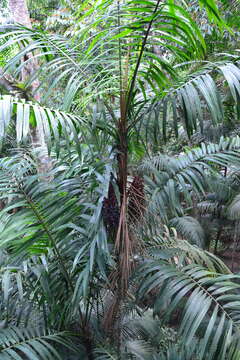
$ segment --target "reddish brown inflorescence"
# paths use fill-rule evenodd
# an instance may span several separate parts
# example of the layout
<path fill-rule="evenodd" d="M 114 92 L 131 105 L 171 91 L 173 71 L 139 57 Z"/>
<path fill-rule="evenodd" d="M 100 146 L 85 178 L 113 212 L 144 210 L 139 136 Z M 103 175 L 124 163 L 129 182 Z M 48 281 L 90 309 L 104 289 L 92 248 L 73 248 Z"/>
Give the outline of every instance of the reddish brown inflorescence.
<path fill-rule="evenodd" d="M 120 213 L 119 211 L 119 207 L 115 193 L 112 183 L 109 184 L 108 197 L 103 199 L 103 204 L 102 211 L 104 223 L 108 232 L 110 232 L 116 230 L 118 226 Z"/>

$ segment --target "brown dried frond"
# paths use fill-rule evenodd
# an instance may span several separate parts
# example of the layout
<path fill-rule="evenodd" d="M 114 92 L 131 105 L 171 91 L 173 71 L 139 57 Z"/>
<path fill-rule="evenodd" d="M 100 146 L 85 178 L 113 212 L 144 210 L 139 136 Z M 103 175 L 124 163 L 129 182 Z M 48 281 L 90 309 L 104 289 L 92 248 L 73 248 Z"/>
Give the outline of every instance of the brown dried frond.
<path fill-rule="evenodd" d="M 143 215 L 145 211 L 145 202 L 144 185 L 144 181 L 141 177 L 137 176 L 135 176 L 132 182 L 128 192 L 128 218 L 130 223 L 135 223 L 140 221 L 143 217 Z"/>
<path fill-rule="evenodd" d="M 115 270 L 112 273 L 110 277 L 111 284 L 111 288 L 114 294 L 111 306 L 109 309 L 108 314 L 105 315 L 104 322 L 104 327 L 107 331 L 107 329 L 112 329 L 115 325 L 118 320 L 119 315 L 121 318 L 120 312 L 121 306 L 126 295 L 128 289 L 129 279 L 132 269 L 133 264 L 132 260 L 133 248 L 131 240 L 129 233 L 127 219 L 127 196 L 125 191 L 122 198 L 121 208 L 118 227 L 115 240 L 115 249 L 117 265 Z"/>

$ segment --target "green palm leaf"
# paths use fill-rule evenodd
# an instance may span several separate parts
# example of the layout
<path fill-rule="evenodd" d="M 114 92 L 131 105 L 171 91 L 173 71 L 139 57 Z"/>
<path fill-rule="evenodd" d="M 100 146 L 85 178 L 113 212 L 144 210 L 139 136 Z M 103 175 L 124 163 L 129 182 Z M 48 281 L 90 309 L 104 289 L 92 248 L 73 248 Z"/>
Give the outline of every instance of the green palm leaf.
<path fill-rule="evenodd" d="M 176 228 L 177 232 L 190 242 L 192 244 L 194 244 L 200 247 L 204 247 L 205 241 L 205 235 L 204 230 L 198 221 L 198 220 L 190 216 L 184 216 L 182 217 L 177 217 L 171 220 L 170 225 Z"/>
<path fill-rule="evenodd" d="M 69 106 L 69 100 L 80 90 L 90 99 L 97 94 L 114 93 L 123 87 L 128 90 L 129 102 L 137 79 L 141 82 L 141 77 L 153 90 L 168 83 L 168 73 L 174 74 L 171 64 L 152 52 L 152 45 L 159 46 L 180 59 L 189 59 L 193 56 L 202 57 L 205 51 L 205 45 L 202 35 L 186 9 L 177 5 L 172 1 L 164 3 L 157 1 L 150 1 L 146 3 L 135 0 L 131 0 L 124 5 L 108 3 L 104 1 L 91 5 L 91 10 L 84 14 L 80 20 L 85 21 L 88 15 L 87 23 L 77 34 L 77 46 L 70 40 L 58 36 L 50 35 L 17 26 L 3 27 L 0 39 L 7 40 L 0 50 L 24 42 L 25 46 L 9 63 L 7 68 L 16 66 L 22 57 L 31 51 L 37 58 L 42 57 L 47 59 L 47 64 L 43 64 L 38 72 L 45 72 L 49 78 L 54 79 L 45 97 L 46 98 L 54 87 L 65 78 L 67 82 L 65 107 Z M 219 24 L 222 22 L 214 1 L 200 1 L 207 9 Z M 125 61 L 129 78 L 125 79 L 124 71 Z M 38 75 L 34 74 L 30 82 Z M 97 31 L 100 24 L 101 24 L 101 31 Z M 120 63 L 120 69 L 116 68 Z"/>
<path fill-rule="evenodd" d="M 206 188 L 208 172 L 214 171 L 214 167 L 225 166 L 229 166 L 230 163 L 235 164 L 239 164 L 239 137 L 231 139 L 227 139 L 221 138 L 219 144 L 211 144 L 207 145 L 203 144 L 198 148 L 178 157 L 156 156 L 149 160 L 145 161 L 140 169 L 145 172 L 147 171 L 150 176 L 145 176 L 147 187 L 149 191 L 151 201 L 149 211 L 152 212 L 157 211 L 163 220 L 167 221 L 168 217 L 183 216 L 183 208 L 179 198 L 181 193 L 190 206 L 192 203 L 190 192 L 194 191 L 196 195 L 204 194 Z"/>
<path fill-rule="evenodd" d="M 142 282 L 139 289 L 139 298 L 150 292 L 154 289 L 159 289 L 154 308 L 155 313 L 160 314 L 164 310 L 164 319 L 168 319 L 172 313 L 180 303 L 184 302 L 182 319 L 179 331 L 183 335 L 184 342 L 188 347 L 191 343 L 193 338 L 197 335 L 202 339 L 198 355 L 200 359 L 215 359 L 217 355 L 219 359 L 224 359 L 227 353 L 232 346 L 235 350 L 239 345 L 239 292 L 238 275 L 221 275 L 208 271 L 202 267 L 194 265 L 177 268 L 173 266 L 159 262 L 153 261 L 144 266 L 141 270 L 141 274 Z"/>
<path fill-rule="evenodd" d="M 29 328 L 23 329 L 11 327 L 6 329 L 0 330 L 0 355 L 2 359 L 7 360 L 21 360 L 25 359 L 32 360 L 51 360 L 62 359 L 59 353 L 53 345 L 53 343 L 60 344 L 65 347 L 71 348 L 71 342 L 66 339 L 70 336 L 66 332 L 54 333 L 48 333 L 42 330 L 35 328 L 36 329 Z"/>
<path fill-rule="evenodd" d="M 47 143 L 48 151 L 50 151 L 53 145 L 52 146 L 51 138 L 53 139 L 56 152 L 59 153 L 60 147 L 60 138 L 67 140 L 67 144 L 69 144 L 71 140 L 75 143 L 78 153 L 79 151 L 79 146 L 78 133 L 79 129 L 83 122 L 76 116 L 59 111 L 46 108 L 40 106 L 23 100 L 15 99 L 9 95 L 0 96 L 0 112 L 1 116 L 0 129 L 0 143 L 2 143 L 9 129 L 9 127 L 15 117 L 16 129 L 16 135 L 18 143 L 26 141 L 30 134 L 30 127 L 36 127 L 39 135 L 40 145 Z"/>

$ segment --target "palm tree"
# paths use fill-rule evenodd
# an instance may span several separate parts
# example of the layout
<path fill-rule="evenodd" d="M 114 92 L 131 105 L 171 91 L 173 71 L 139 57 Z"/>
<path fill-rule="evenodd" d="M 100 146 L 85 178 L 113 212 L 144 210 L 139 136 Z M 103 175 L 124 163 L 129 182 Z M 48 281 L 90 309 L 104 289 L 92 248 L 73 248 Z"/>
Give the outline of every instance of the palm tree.
<path fill-rule="evenodd" d="M 61 280 L 67 287 L 67 297 L 71 297 L 74 310 L 66 308 L 64 312 L 78 314 L 81 330 L 86 335 L 83 342 L 89 350 L 92 339 L 89 333 L 89 321 L 95 305 L 93 288 L 111 280 L 111 292 L 109 310 L 103 317 L 104 329 L 111 337 L 114 329 L 117 333 L 118 354 L 122 346 L 121 322 L 123 318 L 124 301 L 128 293 L 130 276 L 135 265 L 134 257 L 139 245 L 133 224 L 130 207 L 138 206 L 142 188 L 141 181 L 137 182 L 136 173 L 132 170 L 131 163 L 138 150 L 153 151 L 148 141 L 153 136 L 166 140 L 173 129 L 177 136 L 181 119 L 189 137 L 195 130 L 204 128 L 203 109 L 209 113 L 215 125 L 222 122 L 224 114 L 223 97 L 217 85 L 219 79 L 229 86 L 232 99 L 238 104 L 240 91 L 239 85 L 240 73 L 237 56 L 224 54 L 221 60 L 205 63 L 203 59 L 206 47 L 203 37 L 184 4 L 177 5 L 173 2 L 152 2 L 130 1 L 125 4 L 119 3 L 96 2 L 82 10 L 81 26 L 76 37 L 70 40 L 19 26 L 8 26 L 3 29 L 1 37 L 5 42 L 1 49 L 17 43 L 21 51 L 9 61 L 6 69 L 13 69 L 17 75 L 21 70 L 20 59 L 25 59 L 22 64 L 29 63 L 36 58 L 41 59 L 41 66 L 28 80 L 29 85 L 41 74 L 43 82 L 39 84 L 39 88 L 50 78 L 52 82 L 42 101 L 47 105 L 51 91 L 60 83 L 66 88 L 61 111 L 14 99 L 8 96 L 3 97 L 0 104 L 3 117 L 0 133 L 2 141 L 6 135 L 12 118 L 16 113 L 16 135 L 19 143 L 29 137 L 29 123 L 37 125 L 42 141 L 47 141 L 49 151 L 54 148 L 58 156 L 62 147 L 67 147 L 71 159 L 73 143 L 80 159 L 84 158 L 84 149 L 81 143 L 89 141 L 90 164 L 94 164 L 95 175 L 91 176 L 91 169 L 85 169 L 91 180 L 90 187 L 93 191 L 91 207 L 84 202 L 80 207 L 89 226 L 84 230 L 86 243 L 71 240 L 74 256 L 63 255 L 63 251 L 67 251 L 65 242 L 74 230 L 78 232 L 78 218 L 70 227 L 70 218 L 65 218 L 68 208 L 62 205 L 61 210 L 53 210 L 60 199 L 78 214 L 78 209 L 74 209 L 76 198 L 68 199 L 61 195 L 64 184 L 68 183 L 73 195 L 76 184 L 73 179 L 60 179 L 59 195 L 47 187 L 41 192 L 37 183 L 33 186 L 34 177 L 26 177 L 27 184 L 16 181 L 13 171 L 11 177 L 17 188 L 16 193 L 25 199 L 18 206 L 34 213 L 34 225 L 32 229 L 22 228 L 23 243 L 17 244 L 12 236 L 2 244 L 9 244 L 12 251 L 19 255 L 31 251 L 41 252 L 46 246 L 56 259 L 52 269 L 61 275 Z M 214 0 L 204 0 L 204 4 L 210 16 L 219 27 L 224 26 Z M 215 330 L 220 303 L 212 312 L 212 321 L 200 355 L 205 356 L 206 344 Z M 232 322 L 225 323 L 226 312 L 221 317 L 218 332 L 226 325 L 227 335 L 223 344 L 223 354 L 232 335 Z M 176 189 L 171 177 L 163 191 L 167 192 L 165 199 L 172 199 Z M 173 270 L 164 263 L 159 273 L 150 268 L 143 274 L 157 276 Z M 184 177 L 201 189 L 198 177 L 191 177 L 192 169 Z M 210 276 L 218 281 L 217 275 L 203 272 L 203 280 L 207 285 Z M 220 156 L 210 157 L 209 162 L 226 162 Z M 220 336 L 212 344 L 211 356 L 217 353 L 214 347 L 220 340 Z M 107 240 L 114 245 L 114 254 L 110 254 Z M 212 303 L 208 302 L 202 317 L 207 315 Z M 182 280 L 187 282 L 185 272 L 192 271 L 184 267 Z M 73 109 L 73 99 L 78 115 L 67 112 Z M 192 292 L 201 295 L 201 285 Z M 198 326 L 191 318 L 190 325 L 197 330 Z M 9 231 L 14 228 L 15 222 L 7 225 Z M 84 171 L 81 167 L 80 178 L 84 179 Z M 32 197 L 40 198 L 35 206 Z M 157 46 L 161 50 L 158 54 L 154 53 Z M 228 159 L 236 156 L 235 149 Z M 89 358 L 93 358 L 92 351 L 88 350 Z M 108 215 L 108 219 L 103 221 L 104 213 Z M 194 272 L 193 279 L 195 285 L 197 277 Z M 24 211 L 17 212 L 16 216 L 21 216 Z M 111 148 L 106 148 L 105 143 L 111 144 Z M 51 224 L 48 229 L 45 218 Z M 157 287 L 165 285 L 158 281 Z M 50 205 L 45 201 L 50 196 Z M 28 57 L 28 53 L 34 53 L 33 57 Z M 96 153 L 99 164 L 95 164 Z M 129 176 L 133 176 L 132 186 Z M 168 194 L 168 188 L 174 191 Z M 88 193 L 84 193 L 84 201 Z"/>

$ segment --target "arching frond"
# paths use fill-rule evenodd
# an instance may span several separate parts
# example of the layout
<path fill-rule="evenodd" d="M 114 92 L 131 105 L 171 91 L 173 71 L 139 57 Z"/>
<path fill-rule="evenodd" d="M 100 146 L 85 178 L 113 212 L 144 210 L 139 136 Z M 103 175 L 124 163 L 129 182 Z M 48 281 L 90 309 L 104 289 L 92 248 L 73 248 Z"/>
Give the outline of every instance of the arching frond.
<path fill-rule="evenodd" d="M 0 357 L 6 360 L 10 360 L 14 359 L 21 360 L 25 359 L 30 360 L 36 359 L 37 360 L 51 360 L 62 359 L 60 352 L 57 351 L 53 343 L 68 347 L 70 349 L 72 345 L 70 340 L 68 343 L 67 337 L 71 338 L 68 334 L 64 332 L 56 333 L 47 333 L 46 331 L 36 328 L 35 329 L 31 328 L 22 329 L 20 328 L 13 327 L 0 330 Z"/>
<path fill-rule="evenodd" d="M 160 260 L 165 259 L 170 260 L 177 264 L 181 263 L 188 264 L 196 264 L 204 266 L 210 271 L 218 272 L 223 274 L 227 274 L 231 273 L 227 266 L 218 257 L 196 245 L 189 242 L 187 237 L 184 239 L 179 239 L 178 235 L 175 229 L 171 228 L 172 231 L 166 228 L 168 230 L 164 232 L 163 237 L 157 236 L 151 239 L 151 243 L 147 248 L 147 253 L 150 258 L 156 260 Z"/>
<path fill-rule="evenodd" d="M 171 220 L 170 225 L 176 228 L 177 232 L 185 239 L 186 239 L 192 244 L 194 244 L 200 247 L 204 247 L 205 241 L 205 234 L 204 230 L 198 220 L 190 216 L 184 216 L 182 217 L 177 217 Z"/>
<path fill-rule="evenodd" d="M 63 277 L 70 287 L 73 286 L 71 282 L 72 281 L 59 248 L 59 243 L 64 239 L 70 241 L 72 230 L 71 224 L 78 215 L 79 210 L 78 199 L 72 196 L 51 184 L 44 182 L 40 188 L 39 176 L 34 173 L 34 165 L 27 159 L 14 158 L 2 159 L 0 165 L 0 190 L 2 194 L 2 199 L 8 203 L 0 214 L 2 221 L 4 221 L 0 241 L 0 247 L 10 249 L 15 256 L 26 257 L 33 254 L 40 255 L 52 250 L 56 258 L 60 272 Z M 10 215 L 13 208 L 15 213 Z M 8 214 L 7 218 L 5 214 Z"/>
<path fill-rule="evenodd" d="M 188 135 L 191 136 L 193 132 L 199 130 L 203 131 L 204 127 L 204 122 L 206 118 L 206 108 L 214 126 L 217 127 L 224 119 L 224 104 L 225 98 L 222 96 L 219 83 L 225 86 L 227 85 L 235 106 L 236 119 L 238 115 L 240 88 L 240 71 L 238 55 L 213 63 L 208 62 L 203 64 L 202 68 L 196 72 L 182 78 L 177 79 L 167 86 L 164 93 L 159 93 L 159 98 L 156 97 L 152 105 L 148 107 L 146 112 L 152 118 L 157 117 L 159 125 L 161 139 L 166 140 L 168 130 L 174 130 L 177 137 L 178 135 L 178 129 L 181 122 L 180 119 L 184 119 L 184 125 Z M 154 128 L 153 121 L 147 121 L 141 113 L 141 121 L 145 123 L 146 131 L 149 132 Z M 192 64 L 179 63 L 174 70 L 181 72 L 181 66 L 184 69 Z"/>
<path fill-rule="evenodd" d="M 115 349 L 109 348 L 109 349 L 98 346 L 95 350 L 94 353 L 96 360 L 117 360 L 117 355 L 116 351 L 113 350 Z"/>
<path fill-rule="evenodd" d="M 208 359 L 224 359 L 229 350 L 233 351 L 237 349 L 239 345 L 239 290 L 239 275 L 218 275 L 217 273 L 211 272 L 200 266 L 192 265 L 177 268 L 159 261 L 153 261 L 145 265 L 141 270 L 141 276 L 142 280 L 139 290 L 139 298 L 152 291 L 158 292 L 154 308 L 155 314 L 162 314 L 163 318 L 167 319 L 178 306 L 184 301 L 181 324 L 179 330 L 187 346 L 191 344 L 194 336 L 198 335 L 202 339 L 198 354 L 199 360 Z"/>
<path fill-rule="evenodd" d="M 76 213 L 77 205 L 77 199 L 70 198 L 68 194 L 56 189 L 53 185 L 43 183 L 40 191 L 38 175 L 37 177 L 33 164 L 27 159 L 18 159 L 14 158 L 2 159 L 0 165 L 0 187 L 3 199 L 9 199 L 9 203 L 1 213 L 3 217 L 13 209 L 19 209 L 14 216 L 9 217 L 5 225 L 5 230 L 3 230 L 1 244 L 2 247 L 10 245 L 17 248 L 25 247 L 26 245 L 33 246 L 32 250 L 34 251 L 34 244 L 39 241 L 39 246 L 42 241 L 48 246 L 54 246 L 54 242 L 53 238 L 57 238 L 61 237 L 60 233 L 66 231 L 66 227 L 62 228 L 64 224 L 68 224 Z M 21 228 L 17 228 L 20 224 L 17 218 L 21 219 L 24 212 L 25 222 L 22 223 Z M 63 203 L 57 210 L 55 207 L 57 201 Z"/>
<path fill-rule="evenodd" d="M 56 110 L 52 110 L 30 102 L 23 100 L 16 99 L 9 95 L 0 96 L 0 113 L 1 119 L 0 124 L 0 144 L 2 144 L 5 138 L 11 124 L 15 122 L 16 130 L 16 137 L 18 143 L 25 141 L 30 137 L 30 129 L 31 127 L 35 128 L 38 133 L 41 144 L 47 144 L 48 150 L 49 152 L 54 145 L 56 152 L 59 153 L 60 147 L 60 139 L 65 138 L 67 146 L 72 141 L 74 142 L 78 151 L 79 151 L 79 143 L 78 134 L 82 121 L 76 116 Z"/>
<path fill-rule="evenodd" d="M 24 43 L 24 47 L 8 64 L 7 68 L 17 66 L 17 73 L 31 59 L 26 56 L 30 53 L 37 58 L 46 58 L 48 62 L 39 67 L 38 73 L 40 72 L 53 80 L 44 98 L 46 98 L 59 82 L 67 81 L 65 96 L 65 108 L 68 108 L 74 96 L 80 91 L 85 97 L 79 100 L 83 104 L 95 97 L 103 94 L 107 95 L 111 94 L 119 96 L 119 89 L 128 90 L 128 96 L 127 105 L 129 105 L 135 85 L 140 89 L 144 83 L 153 92 L 169 83 L 169 75 L 175 77 L 171 62 L 163 58 L 162 52 L 179 59 L 188 60 L 192 57 L 199 58 L 203 57 L 206 46 L 201 33 L 185 7 L 179 6 L 173 2 L 150 1 L 146 3 L 136 0 L 129 0 L 126 4 L 101 1 L 91 4 L 87 11 L 81 8 L 81 26 L 76 35 L 77 42 L 51 34 L 50 36 L 42 32 L 15 26 L 3 27 L 0 39 L 7 39 L 0 49 L 5 49 L 11 45 Z M 209 0 L 199 2 L 204 5 L 211 16 L 219 25 L 224 25 L 215 2 Z M 151 50 L 154 46 L 160 48 L 160 55 Z M 25 56 L 26 61 L 19 66 L 19 60 Z M 32 76 L 30 82 L 36 77 L 37 73 Z"/>
<path fill-rule="evenodd" d="M 42 305 L 47 298 L 49 304 L 59 307 L 59 301 L 66 322 L 71 321 L 73 314 L 79 310 L 79 305 L 84 297 L 89 297 L 89 283 L 95 275 L 95 271 L 99 267 L 99 279 L 106 282 L 106 268 L 113 263 L 110 256 L 106 231 L 102 219 L 102 209 L 104 196 L 107 196 L 108 186 L 112 168 L 110 164 L 105 162 L 103 168 L 103 175 L 92 169 L 86 172 L 85 164 L 82 164 L 83 170 L 82 183 L 77 184 L 71 174 L 65 178 L 57 177 L 50 183 L 40 180 L 33 162 L 27 156 L 23 157 L 19 156 L 2 159 L 0 163 L 0 187 L 1 197 L 7 204 L 0 213 L 2 228 L 0 239 L 0 247 L 11 251 L 12 255 L 11 259 L 17 261 L 31 258 L 34 254 L 40 262 L 45 261 L 44 267 L 35 264 L 31 261 L 29 268 L 36 275 L 30 280 L 26 274 L 26 282 L 34 286 L 37 296 L 36 300 Z M 51 291 L 56 292 L 55 301 L 51 297 Z M 13 288 L 5 292 L 11 297 Z M 91 191 L 95 192 L 90 203 L 90 196 Z M 86 188 L 87 184 L 93 188 Z M 41 257 L 47 256 L 44 261 Z M 78 200 L 81 193 L 81 201 Z M 48 311 L 52 311 L 51 305 Z M 86 189 L 81 188 L 82 184 Z"/>
<path fill-rule="evenodd" d="M 218 212 L 219 204 L 220 203 L 207 201 L 202 201 L 197 204 L 197 208 L 200 215 L 201 216 L 208 214 L 213 214 Z"/>
<path fill-rule="evenodd" d="M 203 144 L 199 147 L 189 152 L 185 155 L 181 155 L 178 157 L 154 156 L 151 161 L 146 160 L 141 167 L 141 171 L 148 172 L 149 176 L 145 176 L 147 186 L 150 193 L 151 202 L 149 211 L 156 213 L 165 221 L 169 218 L 183 215 L 183 209 L 181 197 L 189 204 L 192 204 L 191 194 L 193 191 L 196 195 L 205 194 L 207 175 L 218 166 L 227 166 L 231 163 L 235 164 L 239 163 L 239 149 L 240 143 L 238 137 L 234 139 L 227 139 L 221 138 L 219 144 L 211 144 L 207 145 Z"/>

